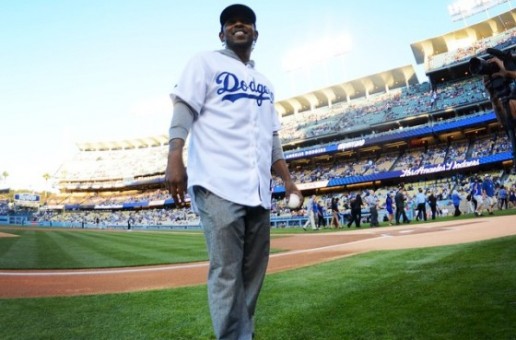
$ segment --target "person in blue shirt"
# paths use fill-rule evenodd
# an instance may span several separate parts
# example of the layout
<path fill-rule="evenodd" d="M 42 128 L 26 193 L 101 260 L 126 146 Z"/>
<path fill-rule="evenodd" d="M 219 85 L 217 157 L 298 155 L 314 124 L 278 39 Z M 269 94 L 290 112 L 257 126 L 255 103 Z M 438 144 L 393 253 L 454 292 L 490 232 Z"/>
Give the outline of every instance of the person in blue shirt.
<path fill-rule="evenodd" d="M 477 177 L 472 185 L 471 190 L 471 194 L 476 203 L 475 211 L 475 215 L 478 216 L 482 216 L 483 204 L 483 197 L 482 182 L 481 178 Z"/>
<path fill-rule="evenodd" d="M 393 203 L 393 199 L 391 194 L 392 193 L 388 192 L 386 197 L 385 208 L 387 212 L 388 220 L 388 221 L 390 225 L 393 225 L 394 213 Z"/>
<path fill-rule="evenodd" d="M 317 228 L 320 229 L 321 227 L 326 228 L 326 221 L 324 216 L 325 214 L 325 210 L 323 205 L 321 201 L 319 201 L 316 203 L 317 209 Z"/>
<path fill-rule="evenodd" d="M 456 217 L 461 215 L 462 213 L 460 210 L 460 204 L 462 199 L 457 190 L 453 190 L 451 198 L 452 200 L 452 202 L 455 208 L 454 216 Z"/>
<path fill-rule="evenodd" d="M 512 207 L 515 207 L 516 205 L 516 193 L 514 189 L 512 187 L 509 192 L 509 202 L 510 202 Z"/>
<path fill-rule="evenodd" d="M 486 174 L 483 182 L 482 183 L 482 195 L 484 202 L 484 206 L 487 210 L 489 215 L 493 215 L 494 213 L 494 207 L 496 203 L 495 192 L 495 188 L 494 183 L 489 174 Z"/>
<path fill-rule="evenodd" d="M 508 194 L 506 189 L 505 186 L 502 185 L 499 190 L 498 193 L 499 209 L 502 210 L 505 204 L 505 209 L 508 209 Z"/>

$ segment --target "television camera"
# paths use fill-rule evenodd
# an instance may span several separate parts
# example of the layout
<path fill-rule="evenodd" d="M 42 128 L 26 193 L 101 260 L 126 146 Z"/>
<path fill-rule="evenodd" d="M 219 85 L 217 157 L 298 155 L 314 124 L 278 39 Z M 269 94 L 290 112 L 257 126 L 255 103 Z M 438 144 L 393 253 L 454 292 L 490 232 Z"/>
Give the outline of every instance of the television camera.
<path fill-rule="evenodd" d="M 498 120 L 504 129 L 512 146 L 513 167 L 516 171 L 516 89 L 513 78 L 493 75 L 501 70 L 497 63 L 489 62 L 484 59 L 477 57 L 472 57 L 469 62 L 469 68 L 471 73 L 475 75 L 484 75 L 484 84 L 491 97 L 491 101 Z M 516 60 L 510 51 L 503 51 L 493 48 L 489 48 L 485 51 L 492 56 L 501 60 L 506 71 L 516 71 Z"/>

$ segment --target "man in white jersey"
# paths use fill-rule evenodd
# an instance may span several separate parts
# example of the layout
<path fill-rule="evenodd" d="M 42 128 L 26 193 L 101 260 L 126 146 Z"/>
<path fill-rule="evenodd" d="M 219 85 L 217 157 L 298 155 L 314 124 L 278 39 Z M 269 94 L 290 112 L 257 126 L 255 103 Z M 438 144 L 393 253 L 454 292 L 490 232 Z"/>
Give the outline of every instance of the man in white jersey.
<path fill-rule="evenodd" d="M 316 225 L 316 220 L 315 220 L 317 212 L 318 207 L 317 206 L 316 195 L 312 195 L 308 200 L 306 207 L 307 217 L 308 217 L 303 227 L 304 231 L 309 226 L 311 226 L 312 230 L 317 230 L 318 228 Z"/>
<path fill-rule="evenodd" d="M 242 5 L 231 5 L 222 11 L 220 18 L 221 30 L 218 36 L 225 46 L 224 50 L 200 53 L 189 61 L 171 95 L 174 105 L 174 112 L 169 133 L 170 138 L 168 161 L 165 177 L 165 184 L 177 205 L 181 206 L 184 202 L 184 193 L 188 191 L 195 211 L 199 213 L 207 245 L 210 264 L 208 279 L 208 298 L 213 327 L 217 339 L 251 339 L 254 331 L 253 317 L 268 263 L 270 243 L 271 168 L 283 179 L 286 197 L 296 193 L 302 202 L 302 195 L 291 178 L 284 156 L 278 133 L 280 123 L 274 108 L 274 91 L 269 81 L 254 68 L 254 62 L 249 59 L 258 36 L 255 13 L 249 7 Z M 182 156 L 184 142 L 189 133 L 188 165 L 186 170 Z"/>

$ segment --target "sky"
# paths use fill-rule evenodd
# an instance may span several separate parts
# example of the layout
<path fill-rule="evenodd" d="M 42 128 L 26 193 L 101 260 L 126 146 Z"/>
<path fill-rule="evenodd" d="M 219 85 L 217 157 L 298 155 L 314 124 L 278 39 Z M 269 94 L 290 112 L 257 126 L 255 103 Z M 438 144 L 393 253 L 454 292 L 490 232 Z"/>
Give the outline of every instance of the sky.
<path fill-rule="evenodd" d="M 235 1 L 211 0 L 174 1 L 170 0 L 0 0 L 0 188 L 39 190 L 50 188 L 42 176 L 47 173 L 53 176 L 64 161 L 78 151 L 76 144 L 81 142 L 110 141 L 167 134 L 172 111 L 169 94 L 187 61 L 198 52 L 223 48 L 218 37 L 220 11 Z M 417 66 L 409 44 L 443 35 L 512 9 L 510 1 L 464 20 L 453 22 L 447 8 L 455 0 L 370 0 L 366 1 L 306 0 L 239 1 L 253 8 L 257 17 L 258 41 L 252 55 L 258 69 L 270 79 L 274 86 L 276 101 L 324 87 L 407 65 L 414 65 L 421 83 L 427 80 L 421 64 Z M 299 53 L 318 42 L 331 40 L 346 44 L 338 56 L 300 70 L 289 69 L 298 59 L 288 59 L 295 51 Z"/>

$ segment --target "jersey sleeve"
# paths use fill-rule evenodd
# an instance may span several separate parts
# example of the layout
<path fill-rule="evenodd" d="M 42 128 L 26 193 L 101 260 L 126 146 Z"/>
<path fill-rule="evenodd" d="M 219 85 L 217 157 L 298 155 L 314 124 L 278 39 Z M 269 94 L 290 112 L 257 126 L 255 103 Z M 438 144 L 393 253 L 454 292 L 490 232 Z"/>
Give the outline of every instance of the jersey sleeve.
<path fill-rule="evenodd" d="M 206 53 L 195 55 L 189 62 L 188 62 L 181 75 L 177 83 L 174 87 L 170 95 L 172 101 L 178 97 L 184 101 L 198 113 L 200 112 L 206 97 L 208 83 L 210 79 L 207 63 L 205 61 L 207 57 Z"/>
<path fill-rule="evenodd" d="M 272 106 L 272 115 L 271 120 L 272 118 L 272 124 L 273 132 L 278 132 L 280 131 L 282 127 L 281 122 L 279 117 L 279 113 L 276 110 L 274 106 L 274 100 L 272 100 L 270 105 Z M 269 84 L 271 93 L 275 93 L 274 89 L 272 85 L 270 85 Z"/>

